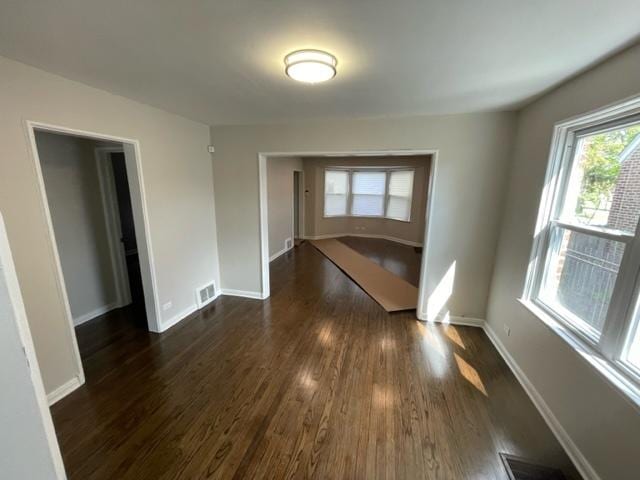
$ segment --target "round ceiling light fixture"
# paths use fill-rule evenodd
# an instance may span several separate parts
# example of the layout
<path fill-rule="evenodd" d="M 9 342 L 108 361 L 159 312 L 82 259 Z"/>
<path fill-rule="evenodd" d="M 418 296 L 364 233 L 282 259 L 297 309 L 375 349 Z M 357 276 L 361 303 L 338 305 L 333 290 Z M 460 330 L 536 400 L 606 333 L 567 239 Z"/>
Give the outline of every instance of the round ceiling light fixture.
<path fill-rule="evenodd" d="M 286 74 L 291 78 L 297 81 L 314 84 L 326 81 L 332 79 L 336 74 L 337 59 L 329 53 L 318 50 L 298 50 L 287 55 L 284 60 L 286 65 L 285 70 Z"/>

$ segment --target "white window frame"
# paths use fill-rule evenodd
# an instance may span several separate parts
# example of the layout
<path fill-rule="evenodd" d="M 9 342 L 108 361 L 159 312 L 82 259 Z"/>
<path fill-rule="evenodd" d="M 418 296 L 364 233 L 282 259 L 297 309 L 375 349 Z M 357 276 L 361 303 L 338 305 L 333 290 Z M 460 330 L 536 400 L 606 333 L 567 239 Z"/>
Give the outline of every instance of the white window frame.
<path fill-rule="evenodd" d="M 640 285 L 640 227 L 632 234 L 615 230 L 571 223 L 562 218 L 562 206 L 574 159 L 576 146 L 580 137 L 598 132 L 619 128 L 627 124 L 640 122 L 640 96 L 557 124 L 554 128 L 547 171 L 534 235 L 531 255 L 523 295 L 520 301 L 574 348 L 585 359 L 640 407 L 640 371 L 625 361 L 629 346 L 627 341 L 633 333 L 634 308 L 637 304 Z M 555 250 L 551 233 L 554 226 L 600 238 L 614 240 L 625 244 L 625 250 L 618 273 L 603 330 L 599 336 L 584 329 L 577 328 L 575 320 L 546 304 L 539 296 L 550 254 Z"/>
<path fill-rule="evenodd" d="M 413 193 L 415 186 L 416 169 L 411 167 L 389 167 L 362 166 L 358 167 L 327 167 L 323 169 L 322 190 L 323 194 L 322 201 L 323 218 L 344 218 L 348 217 L 355 218 L 368 218 L 381 219 L 407 223 L 412 222 L 413 198 Z M 383 215 L 356 215 L 351 213 L 353 197 L 352 188 L 352 178 L 355 172 L 385 172 L 385 185 L 383 211 Z M 413 182 L 411 192 L 410 201 L 409 216 L 407 220 L 399 219 L 387 216 L 387 211 L 389 199 L 389 189 L 390 173 L 395 171 L 409 171 L 413 172 Z M 347 206 L 345 215 L 326 215 L 324 205 L 326 197 L 325 189 L 326 171 L 346 171 L 348 175 L 347 198 Z"/>

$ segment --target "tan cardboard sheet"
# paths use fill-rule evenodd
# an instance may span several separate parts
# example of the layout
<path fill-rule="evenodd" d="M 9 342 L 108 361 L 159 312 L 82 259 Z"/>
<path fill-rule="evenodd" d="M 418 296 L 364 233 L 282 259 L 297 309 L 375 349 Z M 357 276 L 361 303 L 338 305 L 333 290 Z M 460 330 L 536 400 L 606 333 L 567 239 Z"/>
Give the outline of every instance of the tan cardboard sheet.
<path fill-rule="evenodd" d="M 313 240 L 309 242 L 327 257 L 351 278 L 366 292 L 388 312 L 417 309 L 418 289 L 403 279 L 383 268 L 371 260 L 339 241 L 334 239 L 326 239 L 324 240 Z"/>

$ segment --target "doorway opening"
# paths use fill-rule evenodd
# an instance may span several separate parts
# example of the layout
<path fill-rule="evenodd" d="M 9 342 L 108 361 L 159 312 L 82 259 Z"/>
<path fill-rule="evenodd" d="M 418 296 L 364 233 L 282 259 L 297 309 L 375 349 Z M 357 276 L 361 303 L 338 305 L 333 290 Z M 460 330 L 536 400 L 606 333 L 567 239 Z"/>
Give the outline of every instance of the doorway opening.
<path fill-rule="evenodd" d="M 48 225 L 50 246 L 56 262 L 58 292 L 66 311 L 78 369 L 77 379 L 60 391 L 52 392 L 48 399 L 53 404 L 84 383 L 86 362 L 92 355 L 96 355 L 123 331 L 159 332 L 156 292 L 138 147 L 137 141 L 27 122 L 43 207 Z"/>
<path fill-rule="evenodd" d="M 428 263 L 434 260 L 429 244 L 438 152 L 430 149 L 424 150 L 353 151 L 339 152 L 265 152 L 258 155 L 260 185 L 260 230 L 262 269 L 262 299 L 270 296 L 270 263 L 288 251 L 286 237 L 283 248 L 279 247 L 288 229 L 282 223 L 282 204 L 291 209 L 289 230 L 293 239 L 305 239 L 335 264 L 384 308 L 388 311 L 415 309 L 418 319 L 427 319 L 429 294 L 435 280 L 429 277 Z M 367 265 L 362 278 L 381 278 L 389 272 L 401 280 L 398 295 L 403 297 L 403 301 L 386 306 L 377 299 L 388 295 L 388 281 L 376 281 L 374 285 L 362 283 L 349 273 L 352 269 L 337 256 L 327 254 L 320 243 L 331 243 L 349 258 L 357 260 L 358 267 Z M 279 179 L 285 175 L 292 194 L 283 189 Z M 280 198 L 285 195 L 292 195 L 294 200 L 283 204 Z M 297 169 L 303 170 L 304 179 L 301 186 Z M 300 195 L 303 199 L 301 213 L 298 209 Z M 381 275 L 372 275 L 376 270 Z"/>

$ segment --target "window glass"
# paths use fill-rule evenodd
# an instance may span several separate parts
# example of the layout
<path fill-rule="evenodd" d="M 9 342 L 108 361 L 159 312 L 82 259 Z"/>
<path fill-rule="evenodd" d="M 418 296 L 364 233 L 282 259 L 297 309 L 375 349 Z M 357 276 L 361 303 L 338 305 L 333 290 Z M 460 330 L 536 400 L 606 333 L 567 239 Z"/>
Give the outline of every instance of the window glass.
<path fill-rule="evenodd" d="M 348 187 L 348 171 L 328 170 L 325 173 L 325 189 L 324 216 L 333 216 L 346 215 L 347 211 Z"/>
<path fill-rule="evenodd" d="M 540 293 L 541 299 L 568 320 L 583 333 L 593 338 L 598 338 L 603 328 L 625 247 L 623 243 L 562 228 L 554 227 L 550 243 L 550 249 L 546 271 Z"/>
<path fill-rule="evenodd" d="M 352 215 L 361 216 L 384 216 L 384 203 L 386 184 L 386 172 L 374 171 L 355 171 L 352 175 L 352 202 L 351 211 Z"/>
<path fill-rule="evenodd" d="M 389 192 L 386 217 L 399 220 L 409 221 L 411 213 L 411 200 L 413 188 L 414 171 L 390 171 Z"/>
<path fill-rule="evenodd" d="M 580 137 L 577 143 L 573 167 L 569 180 L 566 192 L 563 215 L 563 220 L 570 223 L 614 229 L 634 234 L 640 215 L 640 175 L 640 124 L 633 125 L 586 136 Z"/>

